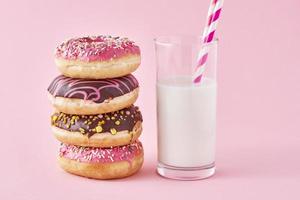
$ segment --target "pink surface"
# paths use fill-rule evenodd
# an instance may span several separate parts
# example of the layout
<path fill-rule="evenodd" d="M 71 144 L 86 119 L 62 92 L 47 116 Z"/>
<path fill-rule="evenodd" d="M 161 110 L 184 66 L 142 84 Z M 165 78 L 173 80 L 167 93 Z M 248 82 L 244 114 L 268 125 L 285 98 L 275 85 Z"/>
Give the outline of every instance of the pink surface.
<path fill-rule="evenodd" d="M 221 22 L 217 34 L 221 36 L 219 52 L 218 139 L 217 158 L 217 173 L 213 178 L 201 181 L 185 182 L 163 179 L 155 174 L 156 154 L 155 96 L 155 67 L 153 37 L 158 35 L 177 34 L 201 34 L 209 1 L 188 0 L 184 1 L 161 0 L 145 1 L 132 0 L 128 1 L 115 0 L 107 1 L 48 1 L 29 0 L 25 1 L 3 1 L 0 8 L 1 40 L 1 105 L 2 115 L 0 116 L 2 135 L 0 175 L 0 199 L 121 199 L 159 199 L 272 199 L 299 199 L 300 169 L 300 128 L 300 66 L 299 51 L 300 41 L 299 10 L 300 4 L 299 0 L 273 1 L 245 1 L 231 0 L 225 1 Z M 109 34 L 127 36 L 139 43 L 142 53 L 142 65 L 135 75 L 140 80 L 141 92 L 138 102 L 144 115 L 144 131 L 141 139 L 145 148 L 145 164 L 140 173 L 127 179 L 110 181 L 96 181 L 73 176 L 64 172 L 57 166 L 56 161 L 59 145 L 52 135 L 49 127 L 51 108 L 46 97 L 46 90 L 49 83 L 58 73 L 54 65 L 53 54 L 55 46 L 65 39 L 86 34 Z"/>

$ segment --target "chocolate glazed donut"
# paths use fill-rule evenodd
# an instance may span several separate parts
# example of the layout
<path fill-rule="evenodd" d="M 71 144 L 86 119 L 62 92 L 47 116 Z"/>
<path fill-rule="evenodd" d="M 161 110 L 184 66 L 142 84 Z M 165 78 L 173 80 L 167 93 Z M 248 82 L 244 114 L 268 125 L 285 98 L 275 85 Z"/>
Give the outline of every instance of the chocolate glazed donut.
<path fill-rule="evenodd" d="M 136 101 L 138 94 L 138 89 L 139 85 L 138 82 L 132 74 L 126 76 L 117 78 L 103 79 L 96 80 L 94 79 L 83 79 L 71 78 L 61 75 L 54 79 L 48 88 L 48 91 L 50 95 L 50 99 L 55 107 L 60 111 L 69 114 L 85 114 L 89 115 L 103 113 L 111 112 L 122 109 L 131 105 Z"/>
<path fill-rule="evenodd" d="M 131 106 L 122 110 L 109 113 L 102 114 L 96 115 L 73 115 L 61 113 L 54 113 L 51 118 L 52 129 L 54 134 L 58 140 L 64 143 L 76 145 L 81 146 L 102 147 L 106 147 L 119 146 L 126 145 L 133 142 L 137 140 L 141 133 L 142 129 L 142 115 L 137 106 Z"/>

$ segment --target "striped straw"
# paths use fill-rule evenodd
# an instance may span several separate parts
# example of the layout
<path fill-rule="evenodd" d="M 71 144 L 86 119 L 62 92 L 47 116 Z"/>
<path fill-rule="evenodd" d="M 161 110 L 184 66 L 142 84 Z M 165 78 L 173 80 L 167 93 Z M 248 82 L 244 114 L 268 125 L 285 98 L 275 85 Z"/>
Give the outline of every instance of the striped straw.
<path fill-rule="evenodd" d="M 204 30 L 202 40 L 203 38 L 203 45 L 209 43 L 213 40 L 221 12 L 223 4 L 223 0 L 211 0 L 211 1 L 208 12 L 207 18 L 207 22 Z M 199 54 L 197 64 L 193 78 L 193 83 L 198 84 L 201 82 L 208 56 L 208 48 L 204 46 L 200 51 Z"/>

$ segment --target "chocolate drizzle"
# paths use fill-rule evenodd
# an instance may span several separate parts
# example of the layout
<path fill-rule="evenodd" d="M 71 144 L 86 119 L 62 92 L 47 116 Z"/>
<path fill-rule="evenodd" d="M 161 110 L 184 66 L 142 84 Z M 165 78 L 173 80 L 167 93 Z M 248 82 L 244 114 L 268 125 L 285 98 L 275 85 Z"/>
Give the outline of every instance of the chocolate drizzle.
<path fill-rule="evenodd" d="M 104 114 L 96 115 L 73 115 L 61 113 L 54 113 L 51 118 L 51 123 L 52 125 L 65 130 L 73 132 L 80 132 L 85 135 L 89 137 L 97 133 L 102 133 L 109 132 L 114 135 L 121 131 L 128 130 L 129 132 L 133 130 L 133 128 L 137 122 L 142 122 L 142 116 L 140 112 L 138 107 L 134 106 L 130 106 L 130 107 L 114 112 Z"/>
<path fill-rule="evenodd" d="M 85 79 L 71 78 L 61 75 L 55 78 L 52 82 L 48 88 L 49 93 L 55 97 L 75 98 L 77 99 L 90 100 L 96 103 L 101 103 L 105 101 L 105 100 L 109 100 L 119 96 L 121 96 L 134 90 L 139 86 L 137 81 L 134 76 L 130 74 L 130 75 L 125 76 L 117 78 L 101 79 L 95 80 L 97 79 Z"/>

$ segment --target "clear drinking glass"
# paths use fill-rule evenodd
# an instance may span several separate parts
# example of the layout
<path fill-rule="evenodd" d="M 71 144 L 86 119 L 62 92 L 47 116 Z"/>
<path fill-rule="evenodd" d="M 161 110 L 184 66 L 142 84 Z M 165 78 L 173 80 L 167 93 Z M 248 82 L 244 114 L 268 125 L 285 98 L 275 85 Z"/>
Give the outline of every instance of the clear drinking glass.
<path fill-rule="evenodd" d="M 206 178 L 214 174 L 215 170 L 215 148 L 216 126 L 216 95 L 217 91 L 216 74 L 217 48 L 217 40 L 212 41 L 210 44 L 202 44 L 201 37 L 191 36 L 168 36 L 166 37 L 160 37 L 155 39 L 155 44 L 157 68 L 157 79 L 156 83 L 157 99 L 157 117 L 158 139 L 158 162 L 157 171 L 160 175 L 168 178 L 184 180 L 194 180 Z M 195 85 L 192 80 L 199 53 L 201 48 L 207 48 L 208 52 L 208 56 L 201 84 Z"/>

